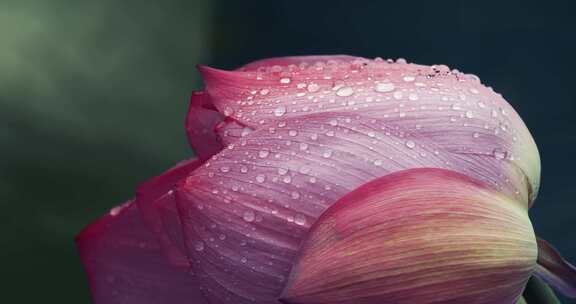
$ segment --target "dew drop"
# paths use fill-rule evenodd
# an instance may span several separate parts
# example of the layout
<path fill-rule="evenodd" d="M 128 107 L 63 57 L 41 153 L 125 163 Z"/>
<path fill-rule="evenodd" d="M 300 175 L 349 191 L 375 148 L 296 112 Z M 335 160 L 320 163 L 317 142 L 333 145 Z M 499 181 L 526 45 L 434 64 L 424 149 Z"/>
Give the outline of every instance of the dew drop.
<path fill-rule="evenodd" d="M 411 82 L 415 80 L 415 77 L 414 76 L 406 75 L 408 76 L 404 76 L 403 79 L 406 82 Z"/>
<path fill-rule="evenodd" d="M 226 173 L 230 171 L 230 167 L 226 166 L 222 166 L 221 168 L 220 166 L 220 171 L 224 173 Z"/>
<path fill-rule="evenodd" d="M 253 211 L 249 210 L 248 210 L 243 213 L 243 220 L 247 222 L 253 222 L 255 219 L 255 215 Z"/>
<path fill-rule="evenodd" d="M 294 223 L 297 225 L 302 226 L 306 224 L 306 217 L 304 215 L 300 214 L 296 214 L 294 218 Z"/>
<path fill-rule="evenodd" d="M 354 94 L 354 90 L 350 87 L 343 87 L 339 89 L 338 89 L 336 93 L 337 96 L 344 97 L 350 96 Z"/>
<path fill-rule="evenodd" d="M 317 92 L 320 88 L 320 86 L 318 84 L 314 83 L 310 83 L 307 88 L 308 92 Z"/>
<path fill-rule="evenodd" d="M 204 242 L 203 241 L 199 241 L 195 243 L 194 247 L 196 251 L 200 251 L 199 252 L 204 250 L 205 246 Z"/>
<path fill-rule="evenodd" d="M 293 192 L 291 192 L 291 198 L 295 200 L 300 198 L 300 193 L 295 191 Z"/>
<path fill-rule="evenodd" d="M 225 107 L 224 111 L 223 112 L 224 115 L 226 116 L 230 116 L 234 113 L 233 109 L 229 107 Z"/>
<path fill-rule="evenodd" d="M 330 158 L 332 156 L 332 152 L 331 150 L 327 150 L 323 152 L 322 156 L 325 158 Z"/>
<path fill-rule="evenodd" d="M 266 178 L 265 175 L 261 174 L 259 174 L 256 176 L 256 180 L 258 183 L 262 183 L 264 182 Z"/>
<path fill-rule="evenodd" d="M 465 114 L 466 118 L 473 118 L 474 116 L 473 112 L 471 111 L 466 111 Z"/>
<path fill-rule="evenodd" d="M 393 93 L 393 97 L 398 100 L 402 99 L 403 95 L 403 93 L 399 91 L 397 91 Z"/>
<path fill-rule="evenodd" d="M 269 94 L 270 90 L 269 92 L 269 89 L 262 89 L 260 92 L 261 95 L 265 95 Z"/>
<path fill-rule="evenodd" d="M 278 107 L 274 109 L 274 114 L 276 117 L 280 117 L 284 115 L 286 112 L 286 107 L 284 106 L 278 106 Z"/>
<path fill-rule="evenodd" d="M 288 84 L 292 81 L 290 80 L 292 79 L 288 78 L 284 77 L 286 78 L 281 78 L 280 81 L 280 83 L 284 84 Z"/>
<path fill-rule="evenodd" d="M 279 167 L 278 170 L 278 174 L 280 175 L 284 175 L 288 173 L 288 169 Z"/>
<path fill-rule="evenodd" d="M 263 149 L 265 150 L 260 150 L 258 154 L 259 157 L 262 158 L 266 158 L 269 154 L 270 153 L 269 150 L 267 150 Z"/>
<path fill-rule="evenodd" d="M 410 95 L 409 93 L 408 99 L 412 101 L 415 101 L 419 99 L 418 95 L 415 93 L 411 93 Z"/>
<path fill-rule="evenodd" d="M 376 159 L 378 160 L 376 160 L 372 163 L 376 166 L 381 166 L 383 164 L 382 160 Z"/>
<path fill-rule="evenodd" d="M 375 88 L 373 89 L 377 92 L 384 93 L 393 91 L 395 89 L 395 85 L 392 83 L 387 82 L 385 83 L 380 83 L 376 84 Z"/>
<path fill-rule="evenodd" d="M 409 140 L 405 142 L 406 147 L 411 148 L 409 149 L 413 149 L 416 146 L 414 142 L 410 140 Z"/>
<path fill-rule="evenodd" d="M 497 148 L 493 150 L 493 156 L 497 159 L 501 160 L 505 158 L 506 158 L 507 154 L 506 152 L 498 148 Z"/>

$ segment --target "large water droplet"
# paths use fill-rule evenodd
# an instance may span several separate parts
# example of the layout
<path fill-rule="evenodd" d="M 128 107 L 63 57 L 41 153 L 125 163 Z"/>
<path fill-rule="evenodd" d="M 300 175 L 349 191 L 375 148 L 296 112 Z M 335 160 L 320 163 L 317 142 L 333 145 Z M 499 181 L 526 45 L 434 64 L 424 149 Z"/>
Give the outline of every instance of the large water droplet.
<path fill-rule="evenodd" d="M 294 218 L 294 223 L 300 226 L 302 226 L 306 224 L 306 217 L 304 215 L 300 214 L 296 214 Z"/>
<path fill-rule="evenodd" d="M 286 107 L 281 105 L 274 109 L 274 114 L 276 117 L 280 117 L 284 115 L 286 112 Z"/>
<path fill-rule="evenodd" d="M 493 155 L 496 159 L 500 159 L 501 160 L 507 157 L 507 152 L 502 150 L 498 148 L 495 148 L 493 151 Z"/>
<path fill-rule="evenodd" d="M 350 96 L 354 94 L 354 92 L 353 88 L 349 87 L 343 87 L 339 89 L 338 89 L 336 93 L 337 96 L 345 97 Z"/>

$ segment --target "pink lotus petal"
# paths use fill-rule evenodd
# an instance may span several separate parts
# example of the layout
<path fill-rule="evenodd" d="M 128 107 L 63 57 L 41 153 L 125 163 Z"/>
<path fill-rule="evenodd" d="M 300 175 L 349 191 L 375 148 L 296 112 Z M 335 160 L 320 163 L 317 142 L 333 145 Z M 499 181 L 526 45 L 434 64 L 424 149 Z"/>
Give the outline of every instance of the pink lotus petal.
<path fill-rule="evenodd" d="M 180 216 L 176 208 L 175 193 L 173 192 L 177 182 L 179 182 L 203 163 L 198 159 L 183 161 L 160 175 L 149 180 L 138 187 L 135 202 L 140 210 L 143 218 L 162 246 L 165 254 L 172 262 L 177 265 L 188 266 L 189 264 L 184 243 L 184 238 L 180 221 Z"/>
<path fill-rule="evenodd" d="M 525 207 L 464 175 L 442 169 L 412 169 L 391 174 L 364 185 L 345 196 L 323 214 L 312 228 L 301 250 L 301 255 L 292 273 L 283 297 L 285 303 L 373 304 L 378 303 L 499 303 L 506 304 L 515 303 L 520 296 L 535 266 L 537 253 L 535 237 Z"/>
<path fill-rule="evenodd" d="M 199 159 L 203 160 L 207 159 L 218 152 L 222 149 L 222 144 L 219 140 L 215 130 L 216 125 L 223 120 L 223 116 L 213 108 L 208 96 L 203 92 L 197 91 L 192 93 L 188 114 L 186 121 L 186 130 L 189 142 L 193 149 Z"/>
<path fill-rule="evenodd" d="M 528 130 L 512 107 L 498 94 L 481 84 L 476 77 L 450 71 L 446 66 L 426 66 L 346 57 L 307 66 L 296 64 L 298 57 L 292 57 L 286 61 L 294 64 L 290 66 L 278 65 L 265 68 L 266 62 L 257 64 L 257 71 L 223 71 L 203 66 L 199 67 L 205 79 L 207 93 L 220 112 L 251 128 L 261 128 L 283 119 L 294 117 L 306 117 L 312 113 L 340 112 L 369 118 L 386 120 L 388 125 L 417 133 L 441 146 L 447 151 L 465 158 L 500 158 L 518 171 L 508 178 L 520 186 L 510 190 L 523 201 L 532 202 L 538 189 L 540 168 L 538 151 Z"/>
<path fill-rule="evenodd" d="M 77 244 L 81 259 L 89 278 L 90 288 L 92 292 L 92 299 L 95 304 L 154 304 L 158 303 L 185 304 L 208 304 L 198 289 L 193 287 L 197 284 L 195 278 L 189 274 L 189 268 L 175 266 L 166 259 L 159 243 L 142 220 L 139 210 L 133 202 L 129 202 L 122 206 L 115 208 L 107 215 L 85 228 L 77 238 Z"/>
<path fill-rule="evenodd" d="M 210 297 L 217 299 L 228 297 L 239 303 L 271 303 L 281 290 L 300 243 L 308 233 L 308 229 L 326 209 L 348 192 L 375 178 L 406 169 L 426 167 L 446 168 L 484 181 L 493 188 L 501 188 L 512 195 L 526 188 L 525 179 L 513 164 L 488 154 L 484 155 L 456 153 L 431 139 L 430 130 L 404 126 L 396 119 L 378 119 L 340 113 L 325 113 L 287 119 L 263 126 L 236 141 L 192 173 L 179 190 L 178 202 L 190 255 L 197 263 L 196 267 L 206 290 L 213 290 Z M 483 145 L 499 145 L 499 138 L 487 133 Z"/>
<path fill-rule="evenodd" d="M 558 251 L 551 245 L 543 239 L 538 238 L 538 247 L 539 251 L 538 260 L 538 265 L 535 274 L 551 286 L 555 288 L 565 295 L 572 298 L 576 298 L 576 268 L 568 262 L 564 260 Z"/>

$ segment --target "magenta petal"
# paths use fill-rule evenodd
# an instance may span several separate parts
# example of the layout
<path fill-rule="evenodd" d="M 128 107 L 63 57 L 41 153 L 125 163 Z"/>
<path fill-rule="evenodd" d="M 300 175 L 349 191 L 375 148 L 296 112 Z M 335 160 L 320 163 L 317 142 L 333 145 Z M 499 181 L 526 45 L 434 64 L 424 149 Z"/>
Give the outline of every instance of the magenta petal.
<path fill-rule="evenodd" d="M 138 187 L 135 202 L 140 210 L 144 220 L 155 235 L 162 246 L 165 254 L 174 264 L 186 266 L 189 265 L 184 244 L 184 240 L 180 218 L 176 205 L 174 189 L 176 184 L 203 163 L 198 159 L 181 161 L 179 164 L 160 175 L 149 180 Z"/>
<path fill-rule="evenodd" d="M 576 298 L 576 268 L 564 259 L 556 249 L 545 240 L 538 238 L 538 265 L 535 274 L 540 278 L 566 296 L 573 298 Z"/>
<path fill-rule="evenodd" d="M 208 96 L 203 92 L 197 91 L 192 93 L 191 100 L 186 121 L 186 130 L 188 139 L 191 146 L 199 159 L 203 160 L 207 159 L 218 152 L 222 149 L 222 144 L 219 140 L 218 136 L 215 131 L 215 127 L 223 120 L 223 116 L 214 108 L 210 101 Z"/>
<path fill-rule="evenodd" d="M 157 304 L 164 303 L 179 304 L 208 304 L 198 289 L 194 277 L 190 275 L 188 268 L 175 266 L 166 259 L 160 245 L 142 220 L 140 212 L 132 201 L 122 206 L 114 208 L 110 213 L 87 227 L 80 234 L 76 240 L 81 259 L 89 278 L 93 302 L 97 304 Z"/>

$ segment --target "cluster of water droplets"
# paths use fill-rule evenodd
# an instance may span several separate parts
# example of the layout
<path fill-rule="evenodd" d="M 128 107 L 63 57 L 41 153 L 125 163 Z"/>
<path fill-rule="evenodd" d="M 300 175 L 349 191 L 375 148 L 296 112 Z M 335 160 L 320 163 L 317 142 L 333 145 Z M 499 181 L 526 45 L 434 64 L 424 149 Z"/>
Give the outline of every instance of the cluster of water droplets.
<path fill-rule="evenodd" d="M 217 224 L 206 224 L 197 230 L 214 230 L 207 239 L 198 240 L 190 246 L 200 255 L 209 249 L 218 251 L 225 243 L 255 248 L 259 242 L 270 242 L 265 246 L 281 246 L 274 243 L 274 235 L 268 235 L 270 227 L 281 225 L 294 236 L 301 237 L 319 215 L 343 194 L 371 179 L 406 168 L 432 167 L 447 168 L 458 171 L 468 165 L 470 172 L 463 172 L 501 188 L 511 187 L 509 178 L 500 183 L 489 177 L 492 168 L 473 167 L 466 155 L 480 155 L 502 163 L 515 160 L 510 143 L 519 139 L 510 116 L 515 114 L 492 89 L 482 86 L 476 76 L 463 74 L 444 66 L 410 66 L 402 59 L 394 61 L 377 58 L 373 60 L 332 61 L 283 66 L 264 67 L 247 72 L 254 81 L 251 87 L 233 87 L 233 99 L 216 104 L 229 116 L 245 127 L 229 128 L 226 135 L 234 138 L 222 152 L 210 159 L 198 173 L 212 188 L 201 189 L 204 200 L 213 203 L 203 204 L 201 199 L 196 201 L 194 213 L 200 213 L 209 218 L 221 204 L 229 206 L 218 221 L 231 223 L 243 237 L 233 237 Z M 435 137 L 442 139 L 443 127 L 456 136 L 464 136 L 475 145 L 462 146 L 421 140 Z M 233 257 L 240 264 L 260 272 L 247 251 Z M 341 113 L 325 119 L 314 113 Z M 277 256 L 272 256 L 268 263 L 277 263 Z M 463 158 L 454 158 L 449 154 L 463 154 Z M 281 244 L 289 248 L 297 244 Z"/>

